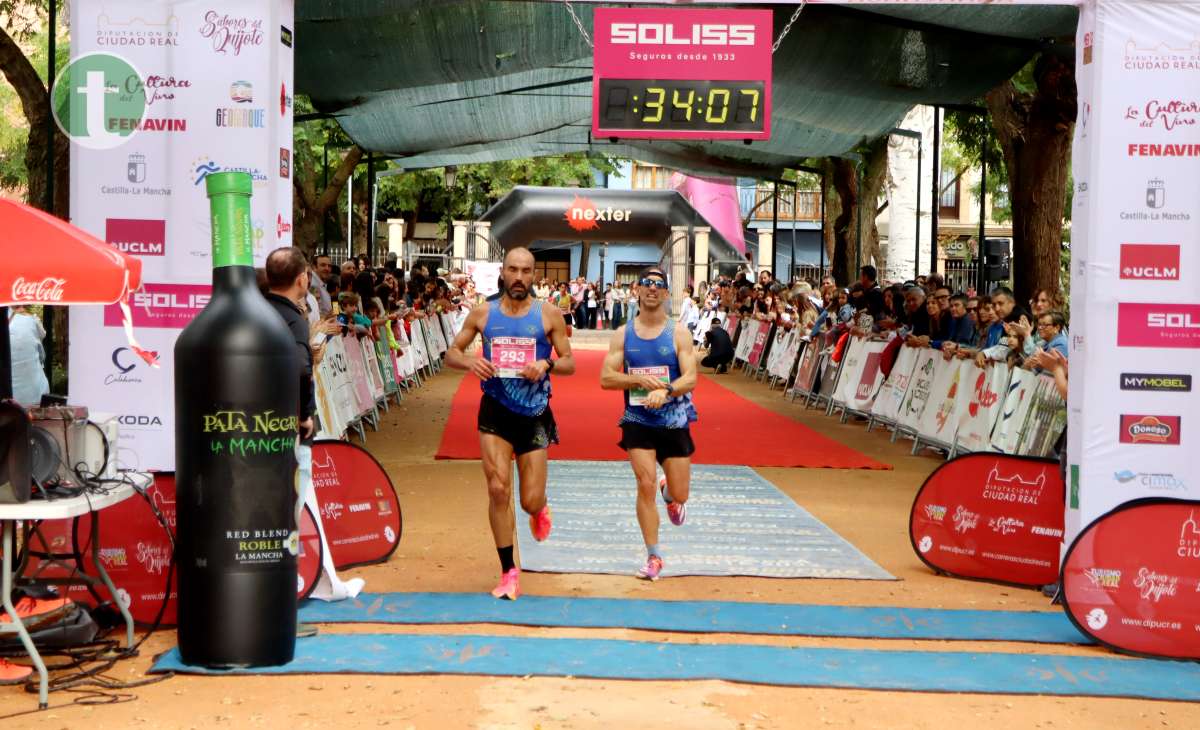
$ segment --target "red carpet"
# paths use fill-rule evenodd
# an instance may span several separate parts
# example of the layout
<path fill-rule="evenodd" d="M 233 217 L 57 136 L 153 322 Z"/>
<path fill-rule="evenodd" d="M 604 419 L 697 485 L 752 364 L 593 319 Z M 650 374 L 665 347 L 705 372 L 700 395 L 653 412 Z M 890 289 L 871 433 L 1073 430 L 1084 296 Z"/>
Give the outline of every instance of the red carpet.
<path fill-rule="evenodd" d="M 756 466 L 891 469 L 890 465 L 878 462 L 791 419 L 768 410 L 741 397 L 702 374 L 694 395 L 699 420 L 691 426 L 696 448 L 694 463 Z M 560 460 L 626 460 L 626 453 L 616 445 L 621 433 L 617 425 L 624 407 L 620 392 L 600 390 L 599 377 L 604 353 L 600 351 L 576 351 L 577 372 L 571 376 L 554 378 L 551 405 L 558 426 L 561 444 L 550 447 L 549 458 Z M 479 381 L 468 373 L 456 393 L 436 459 L 480 459 L 476 422 L 480 392 Z M 731 374 L 719 377 L 733 378 L 741 375 Z"/>

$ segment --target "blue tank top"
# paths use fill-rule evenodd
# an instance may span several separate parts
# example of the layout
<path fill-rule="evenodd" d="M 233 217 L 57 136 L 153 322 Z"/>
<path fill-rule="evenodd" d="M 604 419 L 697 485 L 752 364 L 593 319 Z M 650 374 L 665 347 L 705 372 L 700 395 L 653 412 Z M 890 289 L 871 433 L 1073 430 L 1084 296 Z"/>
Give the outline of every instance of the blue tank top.
<path fill-rule="evenodd" d="M 660 334 L 651 341 L 638 336 L 632 320 L 625 326 L 624 359 L 626 373 L 633 373 L 635 369 L 654 368 L 671 381 L 680 377 L 681 373 L 674 342 L 675 321 L 668 319 Z M 669 398 L 662 408 L 653 409 L 631 404 L 631 391 L 627 390 L 625 394 L 625 410 L 621 422 L 629 422 L 657 428 L 683 428 L 697 419 L 691 393 Z"/>
<path fill-rule="evenodd" d="M 548 375 L 534 383 L 514 374 L 518 367 L 505 370 L 505 363 L 529 362 L 550 357 L 552 348 L 544 327 L 540 301 L 534 301 L 528 312 L 519 318 L 504 314 L 498 299 L 490 302 L 488 317 L 483 334 L 483 356 L 497 366 L 510 377 L 494 377 L 481 382 L 482 391 L 516 414 L 529 417 L 541 415 L 547 407 L 552 392 Z M 493 360 L 493 344 L 499 357 Z M 534 350 L 529 358 L 529 347 Z"/>

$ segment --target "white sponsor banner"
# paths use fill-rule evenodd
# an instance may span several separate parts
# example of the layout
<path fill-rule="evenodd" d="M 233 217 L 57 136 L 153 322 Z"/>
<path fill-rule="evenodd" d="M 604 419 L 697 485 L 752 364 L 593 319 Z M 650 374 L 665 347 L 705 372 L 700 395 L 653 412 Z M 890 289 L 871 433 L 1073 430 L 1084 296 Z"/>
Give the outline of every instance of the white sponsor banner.
<path fill-rule="evenodd" d="M 762 323 L 755 320 L 743 320 L 739 323 L 740 333 L 737 346 L 735 350 L 735 360 L 747 361 L 754 342 L 758 327 Z"/>
<path fill-rule="evenodd" d="M 908 389 L 909 383 L 918 359 L 919 349 L 901 346 L 895 360 L 891 371 L 881 387 L 873 402 L 871 411 L 874 416 L 893 423 L 898 417 Z"/>
<path fill-rule="evenodd" d="M 1010 373 L 1007 364 L 996 363 L 980 370 L 970 359 L 961 364 L 960 383 L 959 419 L 957 435 L 957 442 L 960 451 L 974 452 L 990 450 L 991 433 L 1003 406 L 1002 394 L 1006 393 Z"/>
<path fill-rule="evenodd" d="M 486 297 L 499 292 L 499 280 L 502 268 L 502 262 L 472 261 L 465 261 L 464 266 L 464 273 L 475 282 L 476 291 Z"/>
<path fill-rule="evenodd" d="M 372 398 L 376 401 L 384 397 L 385 387 L 376 350 L 374 346 L 374 341 L 368 338 L 362 338 L 358 342 L 363 354 L 363 360 Z"/>
<path fill-rule="evenodd" d="M 1200 498 L 1192 475 L 1200 437 L 1191 416 L 1199 410 L 1200 398 L 1194 386 L 1159 387 L 1136 384 L 1129 376 L 1148 375 L 1179 383 L 1196 372 L 1200 319 L 1200 257 L 1193 243 L 1200 237 L 1200 115 L 1196 107 L 1200 76 L 1200 3 L 1120 0 L 1096 0 L 1083 5 L 1077 39 L 1078 114 L 1073 159 L 1072 303 L 1066 537 L 1068 544 L 1083 526 L 1125 501 L 1148 497 Z"/>
<path fill-rule="evenodd" d="M 858 378 L 865 360 L 864 355 L 866 341 L 861 338 L 850 336 L 843 350 L 843 362 L 834 392 L 833 400 L 842 406 L 853 398 Z"/>
<path fill-rule="evenodd" d="M 773 377 L 786 380 L 791 374 L 792 366 L 796 363 L 801 345 L 801 336 L 797 328 L 778 333 L 768 359 L 768 374 Z"/>
<path fill-rule="evenodd" d="M 949 445 L 953 443 L 958 424 L 957 411 L 958 392 L 960 387 L 960 371 L 961 361 L 956 359 L 949 361 L 945 360 L 941 352 L 933 350 L 934 377 L 931 384 L 929 397 L 918 425 L 918 434 L 923 441 Z"/>
<path fill-rule="evenodd" d="M 1013 371 L 1004 394 L 1002 408 L 992 432 L 991 447 L 993 451 L 1012 454 L 1017 454 L 1023 427 L 1032 401 L 1031 392 L 1038 382 L 1038 377 L 1030 371 L 1018 368 Z"/>
<path fill-rule="evenodd" d="M 929 402 L 936 372 L 936 360 L 941 358 L 940 352 L 929 349 L 919 349 L 911 376 L 896 418 L 898 424 L 912 431 L 918 431 L 923 414 Z"/>
<path fill-rule="evenodd" d="M 884 380 L 881 368 L 882 353 L 887 346 L 887 342 L 875 340 L 865 342 L 862 353 L 862 364 L 858 369 L 857 378 L 850 384 L 854 387 L 851 398 L 847 403 L 850 408 L 864 413 L 869 412 Z"/>
<path fill-rule="evenodd" d="M 117 307 L 71 307 L 70 400 L 95 411 L 122 414 L 121 438 L 128 466 L 144 469 L 174 469 L 174 364 L 171 355 L 178 333 L 206 303 L 211 282 L 210 223 L 203 177 L 219 170 L 245 170 L 254 179 L 251 209 L 256 264 L 273 248 L 291 243 L 292 28 L 293 0 L 212 0 L 208 2 L 169 2 L 165 0 L 106 0 L 102 3 L 73 0 L 70 9 L 72 58 L 99 52 L 119 55 L 137 71 L 130 78 L 107 80 L 116 93 L 145 92 L 146 106 L 142 119 L 110 118 L 102 108 L 99 118 L 107 130 L 138 129 L 122 143 L 103 151 L 71 143 L 71 222 L 142 260 L 144 289 L 133 296 L 133 320 L 140 343 L 162 357 L 160 369 L 105 385 L 105 364 L 123 336 Z"/>

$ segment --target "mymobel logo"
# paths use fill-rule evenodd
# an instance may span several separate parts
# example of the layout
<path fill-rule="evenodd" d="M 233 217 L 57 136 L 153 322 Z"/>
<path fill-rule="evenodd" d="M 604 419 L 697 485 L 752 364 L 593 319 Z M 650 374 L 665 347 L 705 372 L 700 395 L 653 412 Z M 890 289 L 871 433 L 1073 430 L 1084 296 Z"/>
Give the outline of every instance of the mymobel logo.
<path fill-rule="evenodd" d="M 677 26 L 671 23 L 640 23 L 623 22 L 611 24 L 611 43 L 621 45 L 694 45 L 717 46 L 753 46 L 755 42 L 755 29 L 753 25 L 735 24 L 698 24 Z"/>
<path fill-rule="evenodd" d="M 1122 243 L 1120 250 L 1120 278 L 1135 280 L 1179 280 L 1180 256 L 1180 246 L 1176 244 L 1142 244 Z"/>
<path fill-rule="evenodd" d="M 1192 376 L 1188 374 L 1162 374 L 1121 373 L 1120 378 L 1120 386 L 1121 390 L 1167 392 L 1190 392 L 1192 388 Z"/>
<path fill-rule="evenodd" d="M 55 121 L 63 133 L 73 141 L 88 149 L 112 149 L 128 140 L 142 128 L 147 106 L 145 84 L 128 85 L 129 77 L 143 78 L 130 62 L 115 54 L 97 52 L 84 55 L 72 60 L 56 78 L 52 91 L 52 111 Z"/>

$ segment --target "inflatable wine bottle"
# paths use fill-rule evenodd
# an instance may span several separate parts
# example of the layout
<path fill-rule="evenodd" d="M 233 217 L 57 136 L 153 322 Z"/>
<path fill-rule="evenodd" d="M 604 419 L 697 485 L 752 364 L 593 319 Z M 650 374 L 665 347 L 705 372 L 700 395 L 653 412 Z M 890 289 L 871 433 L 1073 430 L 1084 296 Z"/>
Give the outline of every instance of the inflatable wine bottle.
<path fill-rule="evenodd" d="M 254 269 L 250 209 L 252 180 L 245 172 L 221 172 L 206 177 L 212 224 L 212 293 L 210 301 L 181 334 L 175 346 L 176 479 L 177 495 L 178 643 L 184 663 L 213 667 L 277 665 L 292 661 L 295 643 L 298 534 L 295 520 L 299 383 L 294 341 L 285 323 L 258 291 Z"/>

